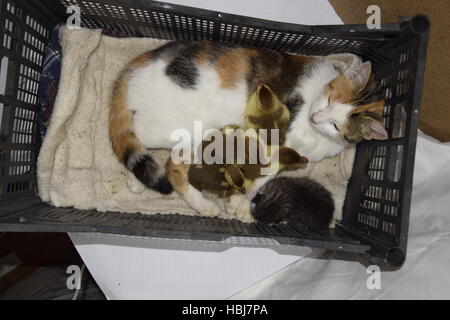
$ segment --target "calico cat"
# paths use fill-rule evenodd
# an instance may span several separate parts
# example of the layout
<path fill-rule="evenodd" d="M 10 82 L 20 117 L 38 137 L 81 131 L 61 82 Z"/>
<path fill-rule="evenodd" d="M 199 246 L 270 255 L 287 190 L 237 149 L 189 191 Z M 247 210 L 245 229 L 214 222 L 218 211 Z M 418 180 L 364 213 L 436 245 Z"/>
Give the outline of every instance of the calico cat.
<path fill-rule="evenodd" d="M 211 128 L 219 129 L 231 124 L 242 127 L 244 123 L 244 112 L 248 97 L 256 90 L 255 78 L 268 85 L 288 108 L 291 114 L 291 120 L 286 135 L 286 146 L 294 149 L 311 161 L 319 161 L 326 157 L 335 156 L 348 145 L 366 139 L 387 139 L 387 133 L 382 123 L 383 100 L 371 75 L 371 63 L 367 62 L 358 67 L 351 68 L 343 75 L 334 69 L 332 63 L 327 58 L 292 55 L 263 48 L 257 49 L 210 42 L 187 42 L 173 41 L 153 51 L 146 52 L 129 62 L 117 79 L 112 94 L 109 122 L 109 135 L 114 152 L 120 161 L 145 185 L 164 194 L 169 194 L 174 190 L 162 171 L 148 152 L 148 148 L 159 148 L 170 149 L 178 143 L 170 138 L 175 129 L 184 128 L 193 134 L 194 121 L 201 119 L 204 131 Z"/>
<path fill-rule="evenodd" d="M 333 215 L 335 206 L 330 192 L 318 182 L 308 178 L 279 177 L 269 181 L 259 189 L 257 194 L 252 200 L 251 213 L 256 221 L 267 224 L 273 224 L 284 223 L 295 224 L 311 230 L 325 229 L 329 226 Z"/>

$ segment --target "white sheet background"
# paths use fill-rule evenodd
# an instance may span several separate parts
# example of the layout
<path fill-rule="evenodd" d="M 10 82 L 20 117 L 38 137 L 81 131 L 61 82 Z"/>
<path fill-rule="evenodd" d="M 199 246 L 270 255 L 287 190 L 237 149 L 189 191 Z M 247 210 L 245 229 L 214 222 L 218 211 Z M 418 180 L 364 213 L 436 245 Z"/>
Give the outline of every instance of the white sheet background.
<path fill-rule="evenodd" d="M 365 267 L 358 263 L 339 260 L 315 259 L 307 257 L 302 258 L 288 267 L 236 294 L 231 298 L 242 299 L 389 299 L 401 298 L 406 299 L 432 298 L 443 299 L 450 297 L 450 143 L 442 144 L 421 133 L 418 139 L 410 224 L 410 230 L 407 259 L 402 269 L 395 272 L 383 272 L 381 276 L 381 290 L 368 290 L 366 284 L 368 276 Z M 256 17 L 281 21 L 306 24 L 336 24 L 342 22 L 326 0 L 309 1 L 305 0 L 245 0 L 214 1 L 196 0 L 167 0 L 169 2 Z M 89 265 L 101 265 L 101 260 L 94 255 L 84 260 Z M 105 286 L 116 280 L 100 277 Z M 98 270 L 97 275 L 101 275 L 103 271 L 113 267 L 104 263 L 104 270 Z M 123 297 L 119 291 L 115 291 L 115 298 Z M 145 268 L 145 265 L 134 264 L 134 268 Z"/>

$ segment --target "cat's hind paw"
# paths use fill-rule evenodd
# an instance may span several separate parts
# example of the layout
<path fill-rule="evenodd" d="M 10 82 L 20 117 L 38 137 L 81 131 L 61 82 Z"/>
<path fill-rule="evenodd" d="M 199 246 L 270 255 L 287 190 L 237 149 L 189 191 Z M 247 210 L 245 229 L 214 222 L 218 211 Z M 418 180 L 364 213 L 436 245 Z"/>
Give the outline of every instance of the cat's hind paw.
<path fill-rule="evenodd" d="M 211 217 L 216 217 L 223 213 L 222 209 L 216 204 L 214 202 L 210 201 L 205 201 L 202 205 L 196 208 L 195 208 L 202 216 Z"/>
<path fill-rule="evenodd" d="M 252 215 L 251 214 L 251 202 L 246 199 L 242 201 L 238 208 L 236 213 L 236 217 L 241 221 L 243 222 L 250 223 L 255 221 Z"/>

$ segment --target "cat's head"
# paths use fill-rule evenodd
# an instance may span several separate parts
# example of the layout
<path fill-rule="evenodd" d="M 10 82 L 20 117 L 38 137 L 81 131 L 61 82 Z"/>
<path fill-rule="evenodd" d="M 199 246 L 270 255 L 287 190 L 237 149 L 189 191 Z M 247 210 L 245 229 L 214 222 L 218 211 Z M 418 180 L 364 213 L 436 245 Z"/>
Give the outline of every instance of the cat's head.
<path fill-rule="evenodd" d="M 379 140 L 384 140 L 388 138 L 387 132 L 383 125 L 382 117 L 384 106 L 384 100 L 380 93 L 381 91 L 374 80 L 371 74 L 371 62 L 366 62 L 359 66 L 350 68 L 341 76 L 334 79 L 327 84 L 318 100 L 311 106 L 309 117 L 310 121 L 314 128 L 323 134 L 335 140 L 346 141 L 349 143 L 356 143 L 361 141 L 374 139 Z"/>

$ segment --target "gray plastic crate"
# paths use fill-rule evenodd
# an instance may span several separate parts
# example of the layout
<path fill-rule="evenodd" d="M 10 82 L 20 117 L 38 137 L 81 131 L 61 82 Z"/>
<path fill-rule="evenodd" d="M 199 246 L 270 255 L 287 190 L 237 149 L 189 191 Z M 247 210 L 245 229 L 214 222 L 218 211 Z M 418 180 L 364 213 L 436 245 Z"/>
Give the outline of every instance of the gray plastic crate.
<path fill-rule="evenodd" d="M 368 30 L 365 25 L 309 26 L 276 22 L 145 0 L 44 0 L 40 1 L 6 0 L 0 2 L 1 52 L 1 79 L 6 80 L 0 87 L 0 111 L 1 119 L 0 144 L 0 231 L 41 232 L 99 232 L 130 235 L 191 239 L 223 240 L 231 236 L 269 237 L 283 244 L 302 245 L 326 249 L 359 253 L 373 263 L 400 266 L 406 257 L 406 249 L 416 140 L 429 28 L 427 16 L 418 15 L 398 23 L 382 25 L 381 30 Z M 333 231 L 313 232 L 292 225 L 265 226 L 257 223 L 249 224 L 213 218 L 204 218 L 175 215 L 153 215 L 96 212 L 53 207 L 40 201 L 36 195 L 36 161 L 40 145 L 37 123 L 38 111 L 37 88 L 44 52 L 52 27 L 67 20 L 66 7 L 77 4 L 81 9 L 83 26 L 90 28 L 106 28 L 118 30 L 132 37 L 154 37 L 164 39 L 207 40 L 241 44 L 257 47 L 266 47 L 285 52 L 312 55 L 323 55 L 340 52 L 352 52 L 372 61 L 376 77 L 381 81 L 386 95 L 386 104 L 384 116 L 390 139 L 386 141 L 369 141 L 360 143 L 357 148 L 356 159 L 347 192 L 342 221 Z M 400 126 L 402 116 L 406 121 L 405 127 Z"/>

